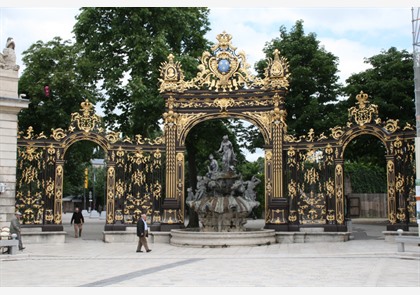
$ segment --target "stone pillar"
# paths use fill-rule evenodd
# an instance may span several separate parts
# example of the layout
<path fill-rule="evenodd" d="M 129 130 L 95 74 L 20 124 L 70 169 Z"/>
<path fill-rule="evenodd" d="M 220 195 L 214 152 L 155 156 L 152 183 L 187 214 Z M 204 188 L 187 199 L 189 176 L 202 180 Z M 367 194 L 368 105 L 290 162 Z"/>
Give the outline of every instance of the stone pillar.
<path fill-rule="evenodd" d="M 18 118 L 18 114 L 21 109 L 28 107 L 29 101 L 18 97 L 18 71 L 15 69 L 10 69 L 6 67 L 0 67 L 0 183 L 5 184 L 6 188 L 5 192 L 0 194 L 0 227 L 9 226 L 10 221 L 14 214 L 15 210 L 16 178 L 17 150 Z"/>

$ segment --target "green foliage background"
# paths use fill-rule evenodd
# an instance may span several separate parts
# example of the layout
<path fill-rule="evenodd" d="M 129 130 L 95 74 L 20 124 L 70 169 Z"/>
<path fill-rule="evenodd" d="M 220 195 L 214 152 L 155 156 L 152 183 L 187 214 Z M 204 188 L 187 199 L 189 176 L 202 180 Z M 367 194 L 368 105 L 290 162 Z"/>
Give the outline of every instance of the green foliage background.
<path fill-rule="evenodd" d="M 359 162 L 357 163 L 345 162 L 344 166 L 344 170 L 345 176 L 350 178 L 352 190 L 352 193 L 386 193 L 387 189 L 386 185 L 387 183 L 386 175 L 385 166 L 382 167 L 371 163 L 367 163 Z"/>

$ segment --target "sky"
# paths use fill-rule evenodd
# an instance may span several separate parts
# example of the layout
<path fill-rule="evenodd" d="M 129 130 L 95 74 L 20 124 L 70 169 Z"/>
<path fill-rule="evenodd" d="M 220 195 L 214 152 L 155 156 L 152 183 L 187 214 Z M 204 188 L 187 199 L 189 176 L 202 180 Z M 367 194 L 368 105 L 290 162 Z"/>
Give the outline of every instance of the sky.
<path fill-rule="evenodd" d="M 305 33 L 315 33 L 322 47 L 339 58 L 338 66 L 341 83 L 352 74 L 365 70 L 368 66 L 363 60 L 393 46 L 400 50 L 405 49 L 412 53 L 413 49 L 412 7 L 417 15 L 417 7 L 413 6 L 420 1 L 392 1 L 397 4 L 389 4 L 385 1 L 364 1 L 372 3 L 370 7 L 365 4 L 354 1 L 347 1 L 352 4 L 339 6 L 335 4 L 327 5 L 328 1 L 316 1 L 323 5 L 311 6 L 302 4 L 309 1 L 276 1 L 289 4 L 279 5 L 274 1 L 267 1 L 261 0 L 259 6 L 234 5 L 240 1 L 229 1 L 231 6 L 223 5 L 223 1 L 191 1 L 195 3 L 207 3 L 210 10 L 211 31 L 206 35 L 209 40 L 216 42 L 216 36 L 224 31 L 232 35 L 232 44 L 238 48 L 236 52 L 245 51 L 248 63 L 252 66 L 257 61 L 264 58 L 263 51 L 265 43 L 279 37 L 279 27 L 284 26 L 289 32 L 297 20 L 303 20 Z M 21 61 L 22 53 L 38 40 L 49 42 L 55 35 L 67 40 L 73 40 L 72 29 L 75 23 L 75 18 L 79 11 L 79 7 L 87 5 L 81 1 L 76 1 L 58 6 L 41 0 L 37 5 L 27 4 L 23 1 L 15 0 L 12 6 L 0 6 L 0 47 L 5 48 L 7 37 L 13 37 L 16 45 L 17 64 L 21 67 L 19 75 L 23 72 L 24 66 Z M 142 1 L 127 1 L 127 3 L 137 3 L 142 6 Z M 89 6 L 93 7 L 96 1 L 89 1 Z M 158 4 L 166 1 L 152 1 Z M 107 3 L 107 1 L 98 1 L 98 3 Z"/>
<path fill-rule="evenodd" d="M 328 1 L 318 0 L 316 5 L 310 3 L 316 1 L 270 1 L 262 0 L 251 3 L 247 1 L 192 1 L 184 0 L 182 7 L 203 6 L 210 8 L 209 20 L 211 29 L 206 36 L 210 41 L 216 42 L 216 36 L 224 31 L 232 35 L 232 44 L 237 47 L 237 52 L 244 51 L 248 62 L 252 67 L 256 61 L 264 58 L 263 50 L 265 43 L 279 37 L 279 27 L 284 26 L 289 33 L 297 20 L 302 20 L 305 33 L 314 33 L 325 50 L 338 57 L 339 82 L 343 83 L 352 74 L 366 70 L 369 65 L 364 60 L 392 47 L 413 53 L 413 12 L 417 19 L 420 5 L 420 0 L 412 1 L 345 1 Z M 59 1 L 36 1 L 36 5 L 27 1 L 14 0 L 0 6 L 0 48 L 5 48 L 7 37 L 12 37 L 16 45 L 17 64 L 20 66 L 19 75 L 24 71 L 25 66 L 21 60 L 23 52 L 39 40 L 47 42 L 58 36 L 65 40 L 74 40 L 72 31 L 80 6 L 115 6 L 115 1 Z M 173 1 L 119 1 L 119 6 L 151 6 L 143 3 L 153 2 L 153 6 L 166 7 Z"/>

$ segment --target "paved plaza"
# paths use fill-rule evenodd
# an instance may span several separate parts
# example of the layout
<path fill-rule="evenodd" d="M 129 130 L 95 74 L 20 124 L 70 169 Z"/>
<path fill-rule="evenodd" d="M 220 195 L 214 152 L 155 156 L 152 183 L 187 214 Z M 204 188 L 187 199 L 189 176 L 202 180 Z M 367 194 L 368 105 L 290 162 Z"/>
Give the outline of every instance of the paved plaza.
<path fill-rule="evenodd" d="M 188 287 L 273 287 L 277 288 L 294 287 L 410 287 L 420 289 L 420 248 L 416 245 L 406 245 L 404 254 L 397 252 L 397 245 L 392 242 L 386 242 L 381 232 L 385 230 L 384 224 L 353 224 L 354 239 L 346 242 L 278 244 L 252 247 L 202 248 L 178 247 L 163 243 L 150 243 L 151 253 L 136 253 L 136 243 L 105 243 L 101 241 L 104 220 L 86 218 L 85 228 L 81 238 L 75 240 L 69 221 L 71 214 L 66 214 L 63 220 L 67 234 L 65 244 L 25 244 L 26 249 L 15 255 L 0 255 L 0 277 L 1 287 L 86 287 L 85 289 L 94 290 L 87 287 L 177 287 L 181 288 Z M 259 227 L 263 222 L 250 220 L 249 223 Z"/>

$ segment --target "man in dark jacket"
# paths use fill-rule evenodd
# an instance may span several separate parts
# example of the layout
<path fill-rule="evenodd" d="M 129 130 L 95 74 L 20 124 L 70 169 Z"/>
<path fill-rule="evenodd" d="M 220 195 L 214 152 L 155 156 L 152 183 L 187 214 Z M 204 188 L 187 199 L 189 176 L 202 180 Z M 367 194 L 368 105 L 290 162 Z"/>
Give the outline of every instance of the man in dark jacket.
<path fill-rule="evenodd" d="M 137 235 L 139 238 L 138 244 L 136 252 L 144 252 L 140 249 L 143 245 L 147 253 L 151 251 L 151 249 L 149 249 L 147 240 L 148 234 L 148 228 L 146 220 L 146 214 L 142 214 L 140 219 L 138 220 L 137 225 Z"/>
<path fill-rule="evenodd" d="M 72 225 L 74 221 L 74 224 L 75 238 L 81 237 L 82 229 L 84 221 L 84 218 L 81 212 L 79 212 L 79 208 L 77 207 L 76 207 L 71 219 L 71 223 Z"/>
<path fill-rule="evenodd" d="M 16 234 L 19 242 L 18 248 L 19 246 L 19 250 L 22 250 L 26 248 L 24 247 L 23 247 L 21 235 L 21 226 L 20 219 L 22 215 L 18 210 L 16 213 L 15 211 L 15 217 L 12 218 L 9 229 L 10 229 L 10 234 Z"/>

